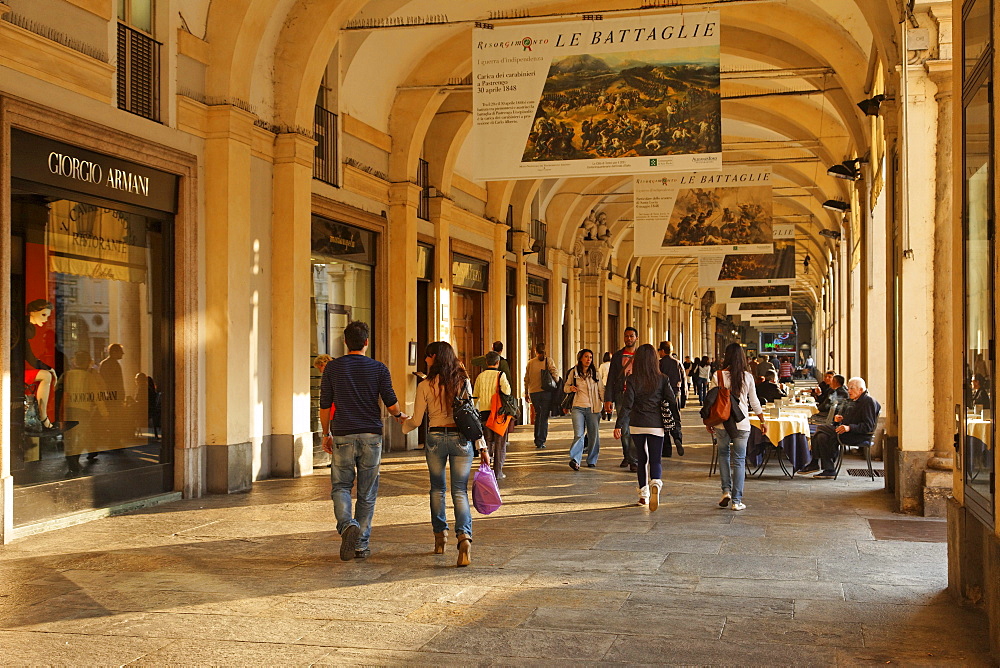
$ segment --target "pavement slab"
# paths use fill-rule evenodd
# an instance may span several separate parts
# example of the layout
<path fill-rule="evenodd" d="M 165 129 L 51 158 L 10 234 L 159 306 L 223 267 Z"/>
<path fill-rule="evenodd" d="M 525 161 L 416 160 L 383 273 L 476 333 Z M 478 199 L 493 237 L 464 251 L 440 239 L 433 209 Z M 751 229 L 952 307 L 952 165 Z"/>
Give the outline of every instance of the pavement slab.
<path fill-rule="evenodd" d="M 833 483 L 784 477 L 776 467 L 746 481 L 746 511 L 718 508 L 719 478 L 707 476 L 711 449 L 692 409 L 684 410 L 686 455 L 664 460 L 664 492 L 657 512 L 637 505 L 636 476 L 622 468 L 609 423 L 602 424 L 603 451 L 597 469 L 569 469 L 570 421 L 554 418 L 547 450 L 534 450 L 530 425 L 512 433 L 502 509 L 487 517 L 474 513 L 471 567 L 457 569 L 454 532 L 444 554 L 435 556 L 427 506 L 428 475 L 422 452 L 385 453 L 368 559 L 341 562 L 326 469 L 306 478 L 260 481 L 248 493 L 180 501 L 26 538 L 0 548 L 0 653 L 4 665 L 299 665 L 570 666 L 593 665 L 992 665 L 984 616 L 956 605 L 947 592 L 946 544 L 876 538 L 868 521 L 896 519 L 880 482 L 845 477 Z"/>

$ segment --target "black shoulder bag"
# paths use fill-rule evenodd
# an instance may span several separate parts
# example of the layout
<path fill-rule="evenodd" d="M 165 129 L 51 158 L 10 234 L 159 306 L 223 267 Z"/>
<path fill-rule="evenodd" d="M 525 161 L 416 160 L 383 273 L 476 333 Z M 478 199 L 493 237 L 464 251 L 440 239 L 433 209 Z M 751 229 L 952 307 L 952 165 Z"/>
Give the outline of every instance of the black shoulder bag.
<path fill-rule="evenodd" d="M 453 404 L 453 417 L 456 425 L 464 438 L 470 441 L 475 441 L 482 438 L 484 434 L 480 414 L 474 403 L 467 386 L 455 397 Z"/>

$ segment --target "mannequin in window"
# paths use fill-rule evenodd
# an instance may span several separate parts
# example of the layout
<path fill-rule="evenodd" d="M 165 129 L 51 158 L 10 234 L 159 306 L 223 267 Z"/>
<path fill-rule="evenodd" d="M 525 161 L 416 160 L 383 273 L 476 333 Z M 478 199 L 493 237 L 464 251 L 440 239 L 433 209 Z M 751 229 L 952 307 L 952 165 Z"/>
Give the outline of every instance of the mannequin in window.
<path fill-rule="evenodd" d="M 48 365 L 37 358 L 30 344 L 36 333 L 36 328 L 44 325 L 52 314 L 52 304 L 44 299 L 37 299 L 28 303 L 26 309 L 27 321 L 24 339 L 23 354 L 26 366 L 24 380 L 26 388 L 38 383 L 34 394 L 37 401 L 38 411 L 44 432 L 50 432 L 59 431 L 57 427 L 49 420 L 47 412 L 50 393 L 57 380 L 56 372 Z"/>

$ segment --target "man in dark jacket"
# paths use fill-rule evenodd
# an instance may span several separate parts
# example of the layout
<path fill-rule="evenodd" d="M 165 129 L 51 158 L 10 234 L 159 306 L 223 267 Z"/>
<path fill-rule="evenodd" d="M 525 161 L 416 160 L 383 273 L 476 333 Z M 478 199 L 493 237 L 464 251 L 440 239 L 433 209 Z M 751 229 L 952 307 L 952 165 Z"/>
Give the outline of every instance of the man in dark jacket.
<path fill-rule="evenodd" d="M 684 369 L 680 362 L 672 353 L 672 344 L 668 341 L 661 341 L 657 349 L 657 353 L 659 357 L 659 368 L 661 373 L 668 378 L 672 390 L 679 407 L 683 408 L 686 397 L 683 386 L 685 378 Z M 684 453 L 680 424 L 672 433 L 665 433 L 662 452 L 662 457 L 672 457 L 673 445 L 676 445 L 678 455 L 683 457 Z"/>
<path fill-rule="evenodd" d="M 638 332 L 634 327 L 628 326 L 624 331 L 623 339 L 624 343 L 623 348 L 613 354 L 605 383 L 605 399 L 604 412 L 610 413 L 613 407 L 619 407 L 623 398 L 626 378 L 631 372 L 633 356 L 637 347 Z M 623 452 L 623 459 L 619 467 L 629 467 L 632 472 L 636 471 L 637 463 L 636 453 L 631 437 L 628 424 L 622 425 L 622 435 L 621 440 Z"/>
<path fill-rule="evenodd" d="M 817 479 L 832 479 L 836 474 L 836 463 L 839 446 L 838 438 L 846 445 L 857 445 L 868 440 L 874 432 L 881 406 L 867 391 L 865 380 L 859 377 L 853 377 L 848 381 L 847 390 L 850 400 L 842 411 L 833 418 L 838 425 L 821 425 L 812 439 L 814 455 L 820 459 L 822 470 L 813 477 Z"/>
<path fill-rule="evenodd" d="M 776 377 L 773 371 L 768 371 L 764 381 L 756 384 L 756 392 L 761 404 L 765 404 L 769 402 L 774 402 L 787 396 L 784 390 L 775 383 Z"/>
<path fill-rule="evenodd" d="M 844 387 L 845 381 L 843 376 L 838 374 L 834 374 L 829 378 L 827 391 L 823 397 L 818 403 L 818 412 L 811 419 L 812 424 L 823 424 L 828 421 L 829 411 L 834 409 L 838 405 L 842 405 L 849 400 L 849 391 Z"/>
<path fill-rule="evenodd" d="M 516 388 L 512 378 L 508 360 L 502 356 L 503 344 L 501 341 L 495 341 L 492 345 L 492 351 L 500 355 L 500 360 L 498 369 L 501 373 L 505 374 L 511 386 L 512 390 Z M 471 359 L 471 365 L 484 369 L 489 368 L 486 359 L 486 354 Z"/>

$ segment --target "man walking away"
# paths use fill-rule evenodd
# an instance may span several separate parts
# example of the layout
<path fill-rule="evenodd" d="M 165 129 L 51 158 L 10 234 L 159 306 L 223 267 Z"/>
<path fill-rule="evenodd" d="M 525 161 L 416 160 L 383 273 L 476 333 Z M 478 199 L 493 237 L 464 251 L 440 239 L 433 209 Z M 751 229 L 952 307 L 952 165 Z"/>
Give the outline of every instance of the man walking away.
<path fill-rule="evenodd" d="M 684 379 L 684 371 L 681 364 L 672 353 L 672 344 L 668 341 L 661 341 L 657 350 L 659 358 L 659 369 L 662 374 L 667 377 L 676 398 L 679 407 L 683 408 L 685 394 L 682 387 Z M 662 457 L 671 457 L 674 444 L 680 457 L 684 455 L 680 425 L 679 424 L 674 432 L 664 432 L 662 452 Z"/>
<path fill-rule="evenodd" d="M 630 326 L 625 328 L 623 337 L 624 347 L 613 354 L 605 387 L 605 412 L 610 413 L 613 407 L 617 409 L 623 400 L 626 380 L 632 370 L 633 356 L 637 347 L 638 331 Z M 624 423 L 621 427 L 621 440 L 623 452 L 623 459 L 620 468 L 628 467 L 634 473 L 637 469 L 637 458 L 628 423 Z"/>
<path fill-rule="evenodd" d="M 509 384 L 512 379 L 511 372 L 508 360 L 502 356 L 503 344 L 501 341 L 495 341 L 492 345 L 492 352 L 496 352 L 499 358 L 498 370 L 506 376 Z M 481 356 L 471 359 L 471 365 L 484 369 L 490 368 L 487 359 L 489 352 Z"/>
<path fill-rule="evenodd" d="M 535 411 L 534 434 L 534 442 L 536 449 L 544 449 L 548 433 L 548 420 L 550 415 L 552 391 L 544 389 L 542 385 L 542 371 L 547 369 L 555 381 L 559 378 L 558 372 L 552 360 L 546 356 L 545 347 L 542 342 L 537 342 L 534 346 L 535 357 L 527 363 L 524 379 L 525 393 L 530 399 Z"/>
<path fill-rule="evenodd" d="M 337 522 L 337 529 L 342 538 L 340 560 L 363 559 L 370 555 L 369 538 L 378 490 L 383 426 L 378 400 L 380 398 L 394 418 L 405 419 L 393 390 L 389 371 L 384 364 L 366 356 L 369 340 L 369 327 L 365 322 L 355 321 L 348 324 L 343 333 L 348 353 L 328 363 L 321 378 L 320 415 L 324 436 L 322 444 L 324 450 L 332 455 L 331 470 L 331 497 Z M 357 502 L 353 512 L 351 492 L 357 478 Z M 336 405 L 331 437 L 330 432 L 330 407 Z"/>

